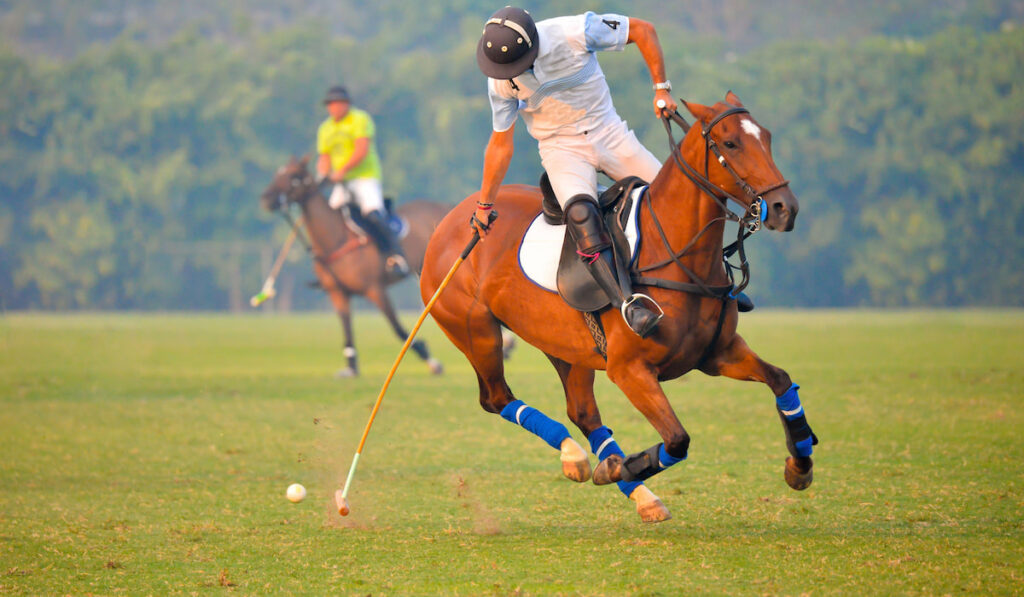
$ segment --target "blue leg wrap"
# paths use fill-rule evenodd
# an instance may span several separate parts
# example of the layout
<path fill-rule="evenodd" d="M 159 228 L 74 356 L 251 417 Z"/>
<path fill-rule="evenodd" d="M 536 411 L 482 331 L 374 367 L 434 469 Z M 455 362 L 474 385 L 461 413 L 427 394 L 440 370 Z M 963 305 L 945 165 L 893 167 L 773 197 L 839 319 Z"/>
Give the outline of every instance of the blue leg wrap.
<path fill-rule="evenodd" d="M 778 409 L 783 416 L 798 455 L 802 457 L 810 457 L 813 451 L 814 438 L 806 419 L 798 393 L 799 385 L 794 383 L 784 394 L 776 398 Z"/>
<path fill-rule="evenodd" d="M 508 404 L 501 412 L 501 416 L 508 421 L 519 425 L 538 436 L 555 449 L 559 450 L 563 441 L 571 436 L 564 425 L 551 419 L 537 409 L 527 406 L 522 400 L 517 400 Z"/>
<path fill-rule="evenodd" d="M 616 454 L 624 458 L 624 453 L 612 437 L 612 430 L 603 425 L 591 433 L 588 437 L 589 442 L 593 453 L 597 456 L 599 460 L 603 460 L 611 455 Z M 617 485 L 620 491 L 628 498 L 637 487 L 643 484 L 641 481 L 618 481 Z"/>
<path fill-rule="evenodd" d="M 776 398 L 777 406 L 780 411 L 790 420 L 794 417 L 803 414 L 802 406 L 798 394 L 799 385 L 794 383 L 784 394 Z"/>
<path fill-rule="evenodd" d="M 686 456 L 679 458 L 674 457 L 667 453 L 664 444 L 660 444 L 659 449 L 659 463 L 662 469 L 667 468 L 681 461 L 686 459 Z"/>

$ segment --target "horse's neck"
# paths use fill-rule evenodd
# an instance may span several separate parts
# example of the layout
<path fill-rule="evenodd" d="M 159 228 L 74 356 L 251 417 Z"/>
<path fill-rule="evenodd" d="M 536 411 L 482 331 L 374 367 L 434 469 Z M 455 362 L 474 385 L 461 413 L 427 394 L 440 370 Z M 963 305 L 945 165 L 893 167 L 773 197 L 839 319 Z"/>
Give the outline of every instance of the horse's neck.
<path fill-rule="evenodd" d="M 650 204 L 658 218 L 671 247 L 677 253 L 693 241 L 710 222 L 723 214 L 720 205 L 705 193 L 681 171 L 674 158 L 670 157 L 656 178 L 651 184 L 648 192 Z M 725 271 L 722 264 L 721 251 L 723 245 L 724 221 L 717 221 L 708 228 L 680 260 L 706 283 L 713 284 L 724 283 Z M 647 206 L 641 206 L 642 233 L 645 240 L 642 247 L 647 255 L 640 255 L 639 267 L 671 258 Z M 686 151 L 684 142 L 684 157 L 697 172 L 704 172 L 705 163 L 703 148 L 698 151 Z M 659 277 L 688 281 L 687 276 L 673 262 L 658 270 Z"/>
<path fill-rule="evenodd" d="M 312 243 L 321 256 L 325 256 L 339 247 L 348 239 L 349 231 L 342 214 L 331 208 L 327 201 L 320 192 L 315 192 L 311 197 L 301 204 L 304 219 Z"/>

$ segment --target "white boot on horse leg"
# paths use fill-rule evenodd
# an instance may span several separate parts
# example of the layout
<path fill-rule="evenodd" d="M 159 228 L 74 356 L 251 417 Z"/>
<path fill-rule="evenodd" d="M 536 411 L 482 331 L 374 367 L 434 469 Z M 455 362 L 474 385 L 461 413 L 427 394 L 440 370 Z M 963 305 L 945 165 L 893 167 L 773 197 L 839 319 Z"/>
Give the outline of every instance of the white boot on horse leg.
<path fill-rule="evenodd" d="M 560 459 L 562 463 L 563 474 L 568 478 L 576 482 L 581 483 L 588 481 L 591 477 L 591 468 L 587 454 L 580 445 L 574 440 L 570 438 L 566 438 L 562 443 L 560 449 Z"/>
<path fill-rule="evenodd" d="M 358 372 L 350 367 L 345 367 L 337 371 L 334 376 L 337 379 L 342 379 L 353 378 L 358 377 Z"/>
<path fill-rule="evenodd" d="M 639 485 L 631 494 L 628 498 L 636 503 L 636 509 L 641 518 L 642 522 L 656 523 L 666 521 L 672 518 L 669 511 L 659 498 L 644 485 Z"/>

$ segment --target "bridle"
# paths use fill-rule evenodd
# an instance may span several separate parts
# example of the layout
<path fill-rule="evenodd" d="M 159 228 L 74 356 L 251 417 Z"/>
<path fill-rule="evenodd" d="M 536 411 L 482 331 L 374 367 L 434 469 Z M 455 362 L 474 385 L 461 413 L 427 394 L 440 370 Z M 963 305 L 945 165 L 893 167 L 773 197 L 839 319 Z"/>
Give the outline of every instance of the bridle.
<path fill-rule="evenodd" d="M 294 173 L 288 176 L 289 184 L 289 188 L 284 191 L 278 191 L 277 201 L 279 210 L 283 212 L 287 211 L 288 203 L 295 203 L 301 206 L 304 203 L 316 192 L 317 188 L 314 180 L 311 174 L 307 171 Z"/>
<path fill-rule="evenodd" d="M 296 235 L 308 253 L 314 255 L 312 245 L 301 228 L 291 214 L 290 209 L 291 202 L 302 206 L 315 192 L 314 180 L 307 170 L 301 173 L 293 173 L 288 175 L 289 187 L 285 190 L 278 190 L 276 199 L 277 205 L 277 211 Z"/>
<path fill-rule="evenodd" d="M 311 258 L 320 265 L 331 277 L 338 290 L 343 290 L 345 286 L 330 266 L 335 254 L 325 257 L 317 253 L 300 225 L 292 215 L 290 209 L 291 202 L 301 206 L 313 196 L 318 190 L 319 186 L 312 176 L 306 171 L 289 175 L 289 188 L 285 191 L 278 191 L 277 201 L 278 207 L 277 211 L 296 235 Z M 301 193 L 301 195 L 294 195 L 294 193 Z"/>
<path fill-rule="evenodd" d="M 760 230 L 768 214 L 768 206 L 762 195 L 789 185 L 789 181 L 784 179 L 757 191 L 739 175 L 729 163 L 711 134 L 716 125 L 726 118 L 739 114 L 749 114 L 749 110 L 743 107 L 731 106 L 717 115 L 700 130 L 705 143 L 705 167 L 703 175 L 685 160 L 673 134 L 672 123 L 676 124 L 687 134 L 692 127 L 679 112 L 663 113 L 662 120 L 666 130 L 673 159 L 678 169 L 702 191 L 714 200 L 721 208 L 722 214 L 708 222 L 681 251 L 673 249 L 655 212 L 649 186 L 639 201 L 647 200 L 648 211 L 670 257 L 657 263 L 637 268 L 633 281 L 639 284 L 683 291 L 723 300 L 736 297 L 748 284 L 750 279 L 749 267 L 743 243 L 750 235 Z M 723 249 L 723 259 L 730 284 L 722 286 L 709 285 L 680 261 L 714 224 L 723 221 L 732 221 L 738 223 L 737 240 Z M 745 200 L 735 196 L 711 181 L 709 175 L 710 156 L 713 152 L 718 162 L 735 180 L 746 196 Z M 684 283 L 639 275 L 665 266 L 674 262 L 693 282 Z M 729 200 L 746 209 L 741 217 L 729 209 Z M 735 265 L 728 260 L 737 254 L 741 263 Z M 739 271 L 741 275 L 739 282 L 735 281 L 734 271 Z"/>
<path fill-rule="evenodd" d="M 668 135 L 673 157 L 680 170 L 692 181 L 719 204 L 728 220 L 735 221 L 752 233 L 760 230 L 762 222 L 767 218 L 767 205 L 762 195 L 789 185 L 789 181 L 785 179 L 757 191 L 739 175 L 725 157 L 711 133 L 715 126 L 730 116 L 749 113 L 748 108 L 731 106 L 728 109 L 717 115 L 701 129 L 701 134 L 705 141 L 705 167 L 703 177 L 682 157 L 680 146 L 675 141 L 671 125 L 674 121 L 686 134 L 691 127 L 682 115 L 675 111 L 670 114 L 663 114 L 662 119 Z M 714 153 L 717 161 L 734 179 L 746 196 L 746 201 L 737 197 L 711 182 L 709 177 L 710 153 Z M 726 203 L 730 200 L 745 208 L 744 216 L 736 216 L 728 207 Z"/>

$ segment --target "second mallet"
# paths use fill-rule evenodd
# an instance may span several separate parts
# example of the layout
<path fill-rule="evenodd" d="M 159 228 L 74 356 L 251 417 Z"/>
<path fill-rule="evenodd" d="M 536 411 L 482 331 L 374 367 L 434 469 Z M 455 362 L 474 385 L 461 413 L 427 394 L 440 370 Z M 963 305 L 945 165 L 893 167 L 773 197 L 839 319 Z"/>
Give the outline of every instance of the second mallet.
<path fill-rule="evenodd" d="M 250 305 L 255 308 L 267 300 L 272 298 L 276 295 L 276 291 L 275 287 L 276 277 L 280 271 L 293 243 L 297 237 L 298 227 L 292 229 L 291 233 L 287 238 L 260 292 L 250 298 Z"/>

